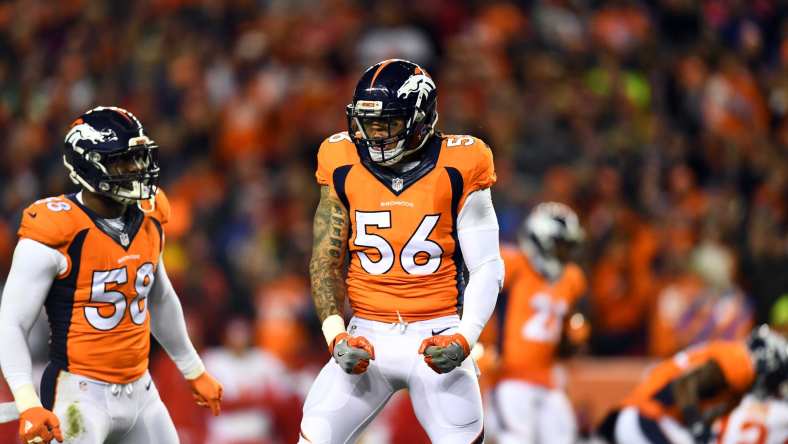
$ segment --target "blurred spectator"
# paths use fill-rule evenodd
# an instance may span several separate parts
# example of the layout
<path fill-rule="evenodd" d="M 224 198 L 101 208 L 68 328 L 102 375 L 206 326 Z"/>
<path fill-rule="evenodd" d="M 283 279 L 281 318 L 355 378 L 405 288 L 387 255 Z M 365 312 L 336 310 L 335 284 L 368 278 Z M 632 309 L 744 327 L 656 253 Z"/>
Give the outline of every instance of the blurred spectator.
<path fill-rule="evenodd" d="M 298 424 L 293 431 L 292 411 L 300 406 L 300 400 L 295 394 L 285 367 L 281 361 L 272 355 L 252 346 L 253 332 L 252 327 L 247 319 L 236 317 L 228 321 L 224 335 L 223 347 L 209 349 L 204 352 L 204 361 L 207 369 L 223 384 L 224 390 L 221 416 L 208 418 L 206 442 L 220 444 L 269 444 L 291 442 L 296 438 Z"/>
<path fill-rule="evenodd" d="M 179 440 L 183 444 L 201 444 L 205 443 L 207 417 L 209 413 L 193 401 L 192 391 L 173 361 L 162 351 L 155 354 L 150 364 L 150 371 L 162 400 L 166 405 L 178 433 Z M 191 341 L 200 355 L 204 351 L 203 344 L 203 327 L 200 322 L 200 318 L 193 313 L 185 311 L 184 316 Z"/>
<path fill-rule="evenodd" d="M 711 340 L 731 340 L 744 339 L 749 333 L 753 325 L 753 310 L 746 296 L 733 282 L 735 267 L 733 254 L 726 248 L 716 243 L 707 241 L 696 248 L 691 254 L 684 271 L 671 280 L 658 294 L 651 316 L 649 351 L 653 356 L 667 357 L 692 345 Z"/>

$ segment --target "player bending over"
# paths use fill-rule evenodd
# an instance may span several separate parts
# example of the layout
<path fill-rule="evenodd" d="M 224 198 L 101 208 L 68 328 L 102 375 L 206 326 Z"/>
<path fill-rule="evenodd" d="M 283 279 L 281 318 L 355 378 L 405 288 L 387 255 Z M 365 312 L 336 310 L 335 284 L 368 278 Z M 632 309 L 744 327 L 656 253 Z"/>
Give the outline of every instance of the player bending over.
<path fill-rule="evenodd" d="M 657 365 L 616 411 L 607 416 L 599 431 L 611 442 L 620 444 L 705 443 L 710 439 L 710 426 L 716 418 L 731 411 L 747 392 L 755 388 L 772 394 L 788 376 L 788 344 L 784 338 L 764 325 L 754 330 L 747 341 L 714 341 L 688 349 Z"/>

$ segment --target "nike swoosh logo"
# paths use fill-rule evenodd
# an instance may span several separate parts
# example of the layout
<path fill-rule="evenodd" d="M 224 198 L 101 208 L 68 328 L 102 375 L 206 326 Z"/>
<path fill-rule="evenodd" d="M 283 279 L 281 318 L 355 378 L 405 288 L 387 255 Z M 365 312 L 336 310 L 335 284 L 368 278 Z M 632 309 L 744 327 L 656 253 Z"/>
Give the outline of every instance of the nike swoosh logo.
<path fill-rule="evenodd" d="M 146 386 L 146 391 L 149 390 L 152 384 L 152 379 L 151 382 L 150 380 Z"/>
<path fill-rule="evenodd" d="M 31 218 L 35 218 L 37 217 L 37 213 L 29 212 L 28 214 Z"/>
<path fill-rule="evenodd" d="M 451 328 L 452 327 L 447 327 L 442 329 L 435 331 L 437 330 L 433 329 L 431 331 L 433 336 L 439 335 L 444 332 Z"/>

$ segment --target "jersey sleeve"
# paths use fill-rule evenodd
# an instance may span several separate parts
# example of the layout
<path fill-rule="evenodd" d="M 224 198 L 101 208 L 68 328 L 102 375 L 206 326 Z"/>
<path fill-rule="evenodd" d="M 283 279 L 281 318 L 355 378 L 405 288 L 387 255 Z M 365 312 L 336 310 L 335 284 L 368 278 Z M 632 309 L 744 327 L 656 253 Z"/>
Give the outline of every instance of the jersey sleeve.
<path fill-rule="evenodd" d="M 350 163 L 348 152 L 349 148 L 348 145 L 352 146 L 352 142 L 346 132 L 340 132 L 325 139 L 320 145 L 317 156 L 317 167 L 315 175 L 317 184 L 333 186 L 333 174 L 335 169 L 340 166 Z"/>
<path fill-rule="evenodd" d="M 331 195 L 337 196 L 334 180 L 334 174 L 337 168 L 347 165 L 351 165 L 358 161 L 358 157 L 355 147 L 346 132 L 340 132 L 329 137 L 323 141 L 318 151 L 317 158 L 317 167 L 315 175 L 317 183 L 323 186 L 329 186 Z"/>
<path fill-rule="evenodd" d="M 731 388 L 739 393 L 743 393 L 747 391 L 755 381 L 755 370 L 753 362 L 748 349 L 744 343 L 738 342 L 722 342 L 712 345 L 712 357 L 720 367 L 726 380 Z"/>
<path fill-rule="evenodd" d="M 468 193 L 491 187 L 496 182 L 497 178 L 494 167 L 493 156 L 492 151 L 486 143 L 479 139 L 475 139 L 474 149 L 475 159 L 474 165 L 470 172 L 469 176 Z"/>
<path fill-rule="evenodd" d="M 72 224 L 68 217 L 65 215 L 67 211 L 71 211 L 72 204 L 62 199 L 46 201 L 46 200 L 39 201 L 27 207 L 23 212 L 19 228 L 17 233 L 20 238 L 26 238 L 34 240 L 55 249 L 59 249 L 67 244 L 70 240 L 69 234 L 73 231 L 69 229 Z"/>
<path fill-rule="evenodd" d="M 321 145 L 318 151 L 317 158 L 317 167 L 315 175 L 317 183 L 321 185 L 331 185 L 332 175 L 333 171 L 330 153 L 331 147 L 327 144 L 330 143 L 326 140 Z"/>
<path fill-rule="evenodd" d="M 151 216 L 155 218 L 163 225 L 167 223 L 170 219 L 171 215 L 171 209 L 169 201 L 166 195 L 160 187 L 157 191 L 155 198 L 155 205 L 152 212 L 151 211 Z"/>

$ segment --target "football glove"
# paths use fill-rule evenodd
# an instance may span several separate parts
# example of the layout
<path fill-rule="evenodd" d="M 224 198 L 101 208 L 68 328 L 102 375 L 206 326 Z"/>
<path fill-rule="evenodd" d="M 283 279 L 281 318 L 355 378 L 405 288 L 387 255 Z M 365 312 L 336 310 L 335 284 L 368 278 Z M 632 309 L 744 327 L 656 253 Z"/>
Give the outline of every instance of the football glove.
<path fill-rule="evenodd" d="M 331 343 L 329 348 L 333 358 L 342 369 L 349 374 L 359 374 L 364 373 L 369 365 L 370 359 L 375 360 L 375 354 L 373 346 L 366 338 L 359 336 L 355 337 L 351 336 L 346 332 L 342 332 L 336 336 Z"/>
<path fill-rule="evenodd" d="M 205 370 L 201 375 L 194 379 L 188 380 L 192 390 L 194 399 L 199 406 L 208 407 L 214 416 L 218 416 L 220 412 L 223 392 L 223 386 Z"/>
<path fill-rule="evenodd" d="M 19 434 L 23 443 L 31 444 L 48 443 L 54 438 L 59 442 L 63 442 L 63 436 L 60 427 L 59 419 L 53 412 L 42 407 L 32 407 L 21 413 L 19 419 Z"/>
<path fill-rule="evenodd" d="M 435 372 L 440 374 L 447 373 L 455 368 L 460 366 L 470 352 L 469 342 L 459 333 L 451 335 L 440 335 L 429 337 L 423 340 L 419 349 L 419 353 L 425 355 L 424 360 Z"/>

